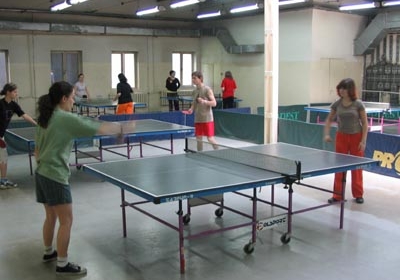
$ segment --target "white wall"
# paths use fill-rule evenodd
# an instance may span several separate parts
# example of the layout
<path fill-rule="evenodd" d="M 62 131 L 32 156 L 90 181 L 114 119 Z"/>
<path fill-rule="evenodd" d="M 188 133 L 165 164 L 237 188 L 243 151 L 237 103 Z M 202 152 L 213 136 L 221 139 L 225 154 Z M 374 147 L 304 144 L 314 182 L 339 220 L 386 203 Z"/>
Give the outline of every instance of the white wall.
<path fill-rule="evenodd" d="M 313 10 L 312 41 L 312 58 L 310 62 L 312 76 L 311 74 L 309 97 L 309 102 L 332 102 L 337 98 L 336 89 L 338 82 L 344 78 L 353 78 L 360 91 L 361 90 L 363 75 L 363 65 L 364 61 L 362 56 L 353 56 L 353 42 L 359 35 L 364 28 L 365 24 L 364 18 L 355 15 L 331 12 L 320 10 Z"/>
<path fill-rule="evenodd" d="M 312 9 L 281 13 L 279 19 L 279 51 L 280 55 L 279 72 L 279 101 L 280 105 L 302 104 L 307 98 L 310 86 L 309 84 L 311 75 L 310 64 L 312 57 Z"/>
<path fill-rule="evenodd" d="M 111 51 L 137 51 L 139 64 L 139 79 L 137 91 L 150 93 L 150 110 L 159 110 L 160 101 L 158 93 L 164 89 L 166 79 L 172 63 L 171 51 L 188 51 L 199 52 L 199 38 L 136 37 L 132 36 L 60 35 L 0 35 L 0 49 L 5 49 L 9 51 L 10 71 L 10 77 L 12 82 L 16 83 L 19 89 L 19 102 L 24 110 L 31 115 L 35 115 L 36 98 L 47 93 L 50 85 L 50 52 L 54 50 L 73 51 L 82 51 L 82 62 L 85 81 L 92 96 L 101 97 L 106 97 L 113 92 L 111 82 Z"/>
<path fill-rule="evenodd" d="M 361 90 L 363 67 L 363 58 L 353 56 L 353 41 L 365 26 L 365 19 L 359 16 L 322 10 L 315 9 L 310 10 L 287 12 L 280 15 L 280 105 L 301 104 L 320 102 L 332 102 L 336 97 L 335 87 L 341 79 L 349 77 L 353 78 Z"/>

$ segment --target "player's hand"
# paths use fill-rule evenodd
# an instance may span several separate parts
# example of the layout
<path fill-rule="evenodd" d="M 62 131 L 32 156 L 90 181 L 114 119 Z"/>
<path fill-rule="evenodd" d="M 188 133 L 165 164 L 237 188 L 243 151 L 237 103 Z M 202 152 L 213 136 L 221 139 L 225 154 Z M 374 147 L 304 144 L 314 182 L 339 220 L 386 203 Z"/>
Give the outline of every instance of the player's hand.
<path fill-rule="evenodd" d="M 366 143 L 360 142 L 358 148 L 360 151 L 364 151 L 366 147 Z"/>
<path fill-rule="evenodd" d="M 184 110 L 180 111 L 184 114 L 185 114 L 189 115 L 193 113 L 194 112 L 190 109 L 188 110 Z"/>
<path fill-rule="evenodd" d="M 332 140 L 330 136 L 331 135 L 325 135 L 324 137 L 324 141 L 327 142 L 332 142 Z"/>
<path fill-rule="evenodd" d="M 196 100 L 199 104 L 203 104 L 205 101 L 206 100 L 200 97 L 199 96 Z"/>
<path fill-rule="evenodd" d="M 126 134 L 133 133 L 135 131 L 136 127 L 136 122 L 134 121 L 127 121 L 129 122 L 125 122 L 121 124 L 122 130 L 122 134 Z"/>

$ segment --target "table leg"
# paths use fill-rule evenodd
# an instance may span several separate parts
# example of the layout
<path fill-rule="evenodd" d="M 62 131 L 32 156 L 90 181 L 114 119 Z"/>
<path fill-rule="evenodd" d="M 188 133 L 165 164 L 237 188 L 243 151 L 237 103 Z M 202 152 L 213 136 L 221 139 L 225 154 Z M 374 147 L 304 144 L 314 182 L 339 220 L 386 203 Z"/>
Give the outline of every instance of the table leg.
<path fill-rule="evenodd" d="M 123 230 L 123 237 L 127 237 L 126 219 L 126 212 L 125 197 L 125 193 L 124 189 L 121 189 L 121 202 L 122 214 Z"/>
<path fill-rule="evenodd" d="M 180 265 L 180 270 L 181 274 L 184 274 L 185 272 L 185 263 L 184 248 L 184 244 L 183 225 L 183 217 L 182 204 L 182 200 L 179 200 L 178 218 L 179 230 L 179 245 Z"/>

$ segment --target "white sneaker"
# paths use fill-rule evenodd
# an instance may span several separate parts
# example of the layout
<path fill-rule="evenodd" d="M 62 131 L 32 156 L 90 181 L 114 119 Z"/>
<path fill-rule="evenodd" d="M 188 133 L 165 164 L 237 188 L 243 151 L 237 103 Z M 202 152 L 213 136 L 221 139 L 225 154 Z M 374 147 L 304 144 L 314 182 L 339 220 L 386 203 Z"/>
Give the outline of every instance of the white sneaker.
<path fill-rule="evenodd" d="M 9 180 L 4 180 L 6 181 L 2 181 L 0 186 L 2 189 L 6 189 L 17 188 L 18 186 L 17 184 Z"/>

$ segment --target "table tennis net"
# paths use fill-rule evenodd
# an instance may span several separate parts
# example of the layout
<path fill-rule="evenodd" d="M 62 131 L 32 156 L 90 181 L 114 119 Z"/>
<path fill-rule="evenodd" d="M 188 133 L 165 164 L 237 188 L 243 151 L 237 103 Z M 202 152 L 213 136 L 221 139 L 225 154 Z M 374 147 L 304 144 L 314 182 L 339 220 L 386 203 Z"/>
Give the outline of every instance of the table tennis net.
<path fill-rule="evenodd" d="M 390 105 L 389 103 L 377 102 L 366 102 L 364 101 L 363 103 L 366 108 L 373 108 L 385 110 L 389 110 L 390 109 Z"/>
<path fill-rule="evenodd" d="M 196 141 L 196 139 L 189 138 L 187 141 L 187 151 L 195 153 L 199 156 L 203 156 L 225 160 L 261 169 L 270 171 L 284 175 L 294 177 L 300 180 L 301 172 L 301 162 L 285 158 L 260 153 L 242 148 L 236 148 L 218 144 L 218 145 L 203 141 Z M 198 151 L 199 144 L 202 144 L 202 150 Z"/>

